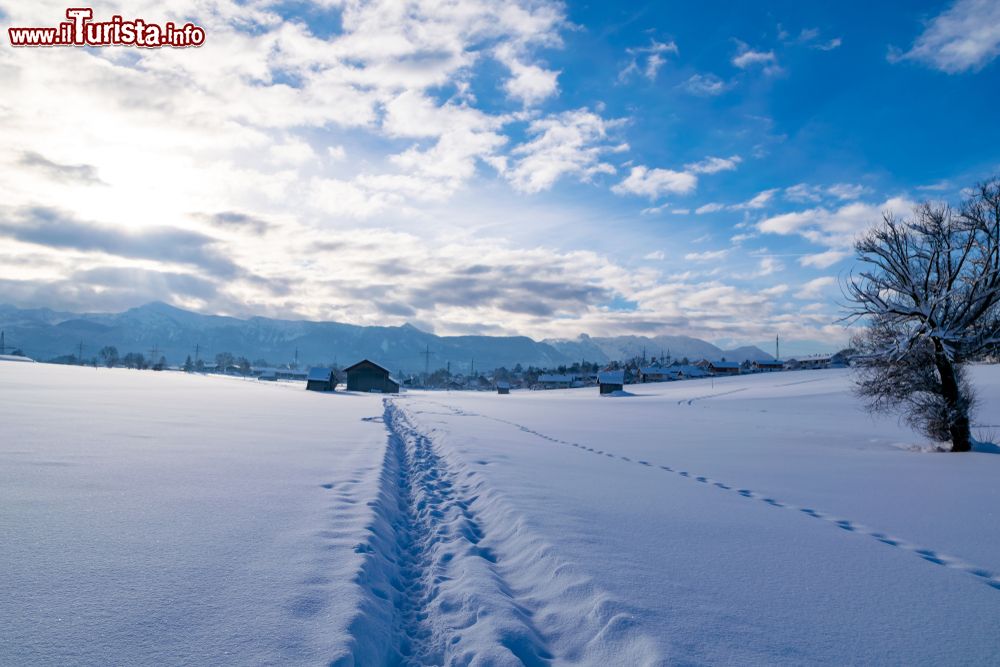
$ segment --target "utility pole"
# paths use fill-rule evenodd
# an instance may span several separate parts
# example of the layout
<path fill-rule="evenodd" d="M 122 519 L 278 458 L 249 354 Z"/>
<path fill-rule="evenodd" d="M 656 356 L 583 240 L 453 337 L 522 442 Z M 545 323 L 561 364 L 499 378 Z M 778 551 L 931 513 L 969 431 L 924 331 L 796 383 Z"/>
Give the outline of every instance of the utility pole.
<path fill-rule="evenodd" d="M 425 355 L 425 383 L 428 376 L 429 378 L 429 344 L 427 344 L 425 350 L 424 357 Z"/>
<path fill-rule="evenodd" d="M 83 341 L 81 340 L 78 345 L 78 360 L 80 365 L 83 365 Z"/>
<path fill-rule="evenodd" d="M 475 374 L 474 357 L 471 361 L 471 367 L 470 376 L 475 376 Z"/>
<path fill-rule="evenodd" d="M 776 334 L 776 351 L 775 358 L 776 360 L 780 360 L 780 347 L 779 334 Z"/>
<path fill-rule="evenodd" d="M 294 361 L 295 369 L 299 368 L 298 367 L 298 359 L 299 355 L 297 345 L 295 349 Z"/>
<path fill-rule="evenodd" d="M 5 340 L 5 332 L 2 330 L 0 330 L 0 355 L 4 355 L 6 351 Z"/>
<path fill-rule="evenodd" d="M 200 354 L 200 344 L 196 343 L 195 359 L 195 363 L 199 362 Z"/>

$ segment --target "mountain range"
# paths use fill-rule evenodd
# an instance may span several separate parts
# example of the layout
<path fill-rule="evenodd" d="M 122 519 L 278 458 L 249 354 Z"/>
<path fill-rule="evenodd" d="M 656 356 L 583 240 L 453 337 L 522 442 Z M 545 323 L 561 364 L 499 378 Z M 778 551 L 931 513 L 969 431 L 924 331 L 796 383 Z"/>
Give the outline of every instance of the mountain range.
<path fill-rule="evenodd" d="M 22 349 L 26 355 L 42 361 L 78 352 L 82 344 L 84 359 L 95 357 L 103 346 L 115 346 L 121 355 L 135 351 L 148 356 L 165 356 L 169 364 L 181 364 L 188 355 L 211 361 L 219 351 L 282 365 L 297 359 L 303 365 L 336 363 L 344 366 L 366 357 L 394 371 L 413 372 L 450 366 L 452 372 L 468 372 L 474 366 L 481 370 L 520 365 L 551 368 L 581 360 L 601 363 L 644 355 L 655 358 L 665 353 L 676 359 L 766 360 L 773 357 L 755 346 L 724 350 L 703 340 L 685 336 L 630 336 L 535 340 L 522 336 L 437 336 L 407 324 L 400 326 L 362 326 L 333 322 L 320 322 L 253 317 L 248 319 L 194 313 L 158 301 L 119 313 L 74 313 L 0 305 L 0 329 L 5 332 L 6 346 Z"/>

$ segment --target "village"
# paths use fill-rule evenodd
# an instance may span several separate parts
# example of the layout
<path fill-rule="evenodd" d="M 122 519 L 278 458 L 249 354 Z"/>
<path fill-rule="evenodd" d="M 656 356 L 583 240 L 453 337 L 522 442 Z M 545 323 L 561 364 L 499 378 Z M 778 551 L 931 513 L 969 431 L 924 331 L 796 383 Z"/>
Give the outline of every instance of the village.
<path fill-rule="evenodd" d="M 459 391 L 495 391 L 499 394 L 508 394 L 513 390 L 545 390 L 598 387 L 601 395 L 624 391 L 625 385 L 680 381 L 690 379 L 803 370 L 813 370 L 849 367 L 851 350 L 843 350 L 833 354 L 810 355 L 781 360 L 744 361 L 671 359 L 667 357 L 646 359 L 637 358 L 624 362 L 613 362 L 602 367 L 586 361 L 553 369 L 522 368 L 519 363 L 511 370 L 502 367 L 489 372 L 470 374 L 451 374 L 447 368 L 424 374 L 393 373 L 379 364 L 367 358 L 344 368 L 333 366 L 314 366 L 307 369 L 231 365 L 222 369 L 217 366 L 204 366 L 203 372 L 251 377 L 261 381 L 305 381 L 307 391 L 336 391 L 342 384 L 346 391 L 385 393 L 399 393 L 401 389 L 429 389 Z"/>

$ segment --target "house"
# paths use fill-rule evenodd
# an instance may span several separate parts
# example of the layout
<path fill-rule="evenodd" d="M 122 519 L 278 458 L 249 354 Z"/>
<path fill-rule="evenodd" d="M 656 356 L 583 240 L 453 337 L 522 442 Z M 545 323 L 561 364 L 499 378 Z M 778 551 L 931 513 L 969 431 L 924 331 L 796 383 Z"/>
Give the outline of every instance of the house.
<path fill-rule="evenodd" d="M 791 359 L 786 363 L 786 367 L 793 370 L 808 370 L 834 368 L 846 368 L 849 364 L 849 359 L 846 354 L 839 352 L 835 354 L 821 354 L 805 356 Z"/>
<path fill-rule="evenodd" d="M 257 379 L 260 381 L 277 381 L 277 374 L 275 370 L 271 369 L 264 369 L 259 372 Z"/>
<path fill-rule="evenodd" d="M 306 380 L 306 389 L 310 391 L 317 391 L 326 392 L 335 390 L 336 384 L 334 370 L 330 368 L 320 367 L 309 368 Z"/>
<path fill-rule="evenodd" d="M 725 361 L 710 361 L 706 369 L 713 375 L 738 375 L 741 369 L 739 362 Z"/>
<path fill-rule="evenodd" d="M 624 387 L 624 370 L 609 370 L 600 372 L 598 376 L 599 393 L 603 395 L 612 393 L 616 391 L 622 391 Z"/>
<path fill-rule="evenodd" d="M 501 395 L 510 395 L 510 383 L 506 381 L 499 381 L 496 383 L 497 393 Z"/>
<path fill-rule="evenodd" d="M 707 377 L 708 373 L 705 369 L 694 365 L 687 364 L 685 365 L 675 365 L 670 367 L 669 371 L 674 375 L 674 379 L 680 380 Z"/>
<path fill-rule="evenodd" d="M 391 378 L 388 370 L 369 360 L 365 359 L 343 370 L 347 376 L 347 391 L 386 393 L 399 393 L 400 386 L 398 382 Z"/>
<path fill-rule="evenodd" d="M 753 369 L 760 372 L 771 372 L 784 370 L 785 362 L 777 359 L 771 359 L 773 360 L 754 361 L 752 365 Z"/>
<path fill-rule="evenodd" d="M 647 366 L 638 369 L 638 374 L 639 382 L 643 383 L 654 382 L 662 382 L 676 379 L 676 375 L 670 367 L 654 366 Z"/>

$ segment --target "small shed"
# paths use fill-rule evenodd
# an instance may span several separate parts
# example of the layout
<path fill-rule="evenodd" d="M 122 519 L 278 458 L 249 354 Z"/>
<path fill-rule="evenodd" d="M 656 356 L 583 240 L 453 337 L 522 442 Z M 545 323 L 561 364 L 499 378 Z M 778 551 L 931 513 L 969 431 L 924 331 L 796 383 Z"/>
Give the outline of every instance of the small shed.
<path fill-rule="evenodd" d="M 316 391 L 325 392 L 334 391 L 336 386 L 336 382 L 333 369 L 322 367 L 315 367 L 309 369 L 306 379 L 306 389 L 310 391 Z"/>
<path fill-rule="evenodd" d="M 347 391 L 385 393 L 399 393 L 400 386 L 398 382 L 391 378 L 388 370 L 369 360 L 365 359 L 345 369 L 347 377 Z"/>
<path fill-rule="evenodd" d="M 771 372 L 784 370 L 785 362 L 777 359 L 773 359 L 769 360 L 758 360 L 753 363 L 753 369 L 763 372 Z"/>
<path fill-rule="evenodd" d="M 510 383 L 506 381 L 499 381 L 496 383 L 497 393 L 502 395 L 506 395 L 510 394 Z"/>
<path fill-rule="evenodd" d="M 624 370 L 610 370 L 608 371 L 603 371 L 598 374 L 598 380 L 599 390 L 601 395 L 608 394 L 618 391 L 624 390 Z"/>

